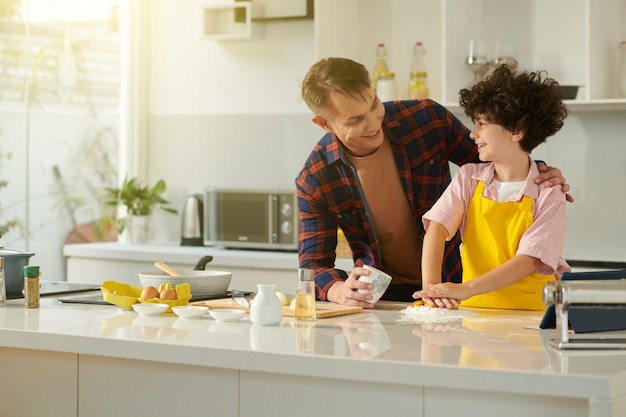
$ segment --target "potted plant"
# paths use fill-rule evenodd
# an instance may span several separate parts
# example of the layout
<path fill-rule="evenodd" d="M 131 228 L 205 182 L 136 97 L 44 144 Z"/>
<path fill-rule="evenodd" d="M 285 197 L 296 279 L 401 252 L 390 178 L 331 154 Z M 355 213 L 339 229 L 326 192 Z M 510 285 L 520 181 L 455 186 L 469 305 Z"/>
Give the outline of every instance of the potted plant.
<path fill-rule="evenodd" d="M 117 207 L 122 206 L 126 207 L 126 216 L 117 219 L 117 228 L 120 235 L 128 226 L 128 235 L 131 243 L 141 243 L 147 241 L 148 235 L 148 227 L 149 217 L 155 210 L 160 209 L 173 214 L 177 214 L 177 210 L 167 206 L 170 202 L 162 196 L 166 189 L 166 183 L 163 179 L 158 180 L 154 186 L 144 186 L 138 178 L 130 178 L 126 177 L 123 182 L 121 188 L 106 188 L 107 196 L 106 204 Z"/>

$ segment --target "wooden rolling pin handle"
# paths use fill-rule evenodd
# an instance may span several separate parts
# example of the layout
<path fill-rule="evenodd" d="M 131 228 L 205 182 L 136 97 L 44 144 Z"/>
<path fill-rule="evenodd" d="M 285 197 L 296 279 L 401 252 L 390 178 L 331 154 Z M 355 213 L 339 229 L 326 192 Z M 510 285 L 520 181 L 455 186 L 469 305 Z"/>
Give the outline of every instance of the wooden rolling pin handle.
<path fill-rule="evenodd" d="M 167 273 L 168 275 L 173 276 L 180 276 L 182 275 L 165 263 L 160 261 L 158 261 L 153 264 L 157 267 L 157 268 Z"/>

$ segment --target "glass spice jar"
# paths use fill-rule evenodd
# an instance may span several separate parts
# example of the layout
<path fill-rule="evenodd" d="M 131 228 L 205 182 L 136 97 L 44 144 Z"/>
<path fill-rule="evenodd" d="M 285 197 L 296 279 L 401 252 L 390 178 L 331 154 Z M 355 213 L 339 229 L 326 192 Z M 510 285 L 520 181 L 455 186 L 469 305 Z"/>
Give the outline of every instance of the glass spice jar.
<path fill-rule="evenodd" d="M 39 277 L 40 275 L 39 266 L 28 265 L 23 267 L 24 275 L 24 289 L 25 307 L 30 308 L 38 308 L 40 303 L 40 286 Z"/>

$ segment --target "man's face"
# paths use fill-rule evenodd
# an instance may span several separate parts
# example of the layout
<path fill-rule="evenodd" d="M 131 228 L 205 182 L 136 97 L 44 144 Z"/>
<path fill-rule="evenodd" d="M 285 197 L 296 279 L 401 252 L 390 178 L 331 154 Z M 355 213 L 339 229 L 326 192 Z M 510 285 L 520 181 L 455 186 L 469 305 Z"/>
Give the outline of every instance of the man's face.
<path fill-rule="evenodd" d="M 330 93 L 330 102 L 335 111 L 329 119 L 319 115 L 313 116 L 313 122 L 329 132 L 333 132 L 339 139 L 350 154 L 357 156 L 366 156 L 376 151 L 383 142 L 384 136 L 382 129 L 382 123 L 385 112 L 384 107 L 372 88 L 368 88 L 365 92 L 366 101 L 359 96 L 353 97 L 334 91 Z"/>

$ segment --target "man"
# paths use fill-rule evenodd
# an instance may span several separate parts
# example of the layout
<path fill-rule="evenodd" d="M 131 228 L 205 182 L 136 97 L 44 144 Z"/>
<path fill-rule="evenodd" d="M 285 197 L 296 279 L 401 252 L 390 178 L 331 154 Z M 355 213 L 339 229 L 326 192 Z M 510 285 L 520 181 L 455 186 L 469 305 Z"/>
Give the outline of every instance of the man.
<path fill-rule="evenodd" d="M 345 58 L 327 58 L 313 65 L 303 81 L 303 99 L 314 113 L 312 121 L 327 132 L 314 148 L 296 181 L 300 218 L 299 267 L 315 269 L 317 299 L 372 309 L 371 294 L 358 293 L 357 289 L 372 290 L 372 284 L 357 281 L 359 277 L 370 273 L 361 266 L 368 264 L 387 272 L 394 278 L 382 299 L 412 301 L 412 294 L 421 288 L 421 248 L 424 232 L 421 217 L 437 200 L 450 182 L 449 161 L 459 165 L 479 161 L 476 146 L 469 136 L 470 131 L 454 116 L 440 105 L 430 100 L 381 103 L 371 87 L 368 72 L 363 65 Z M 461 270 L 457 235 L 446 244 L 442 277 L 453 282 L 461 282 Z M 342 229 L 352 250 L 355 267 L 349 274 L 334 267 L 338 226 Z M 561 184 L 564 192 L 569 189 L 557 168 L 548 170 L 542 163 L 543 174 L 536 180 L 550 185 Z"/>

